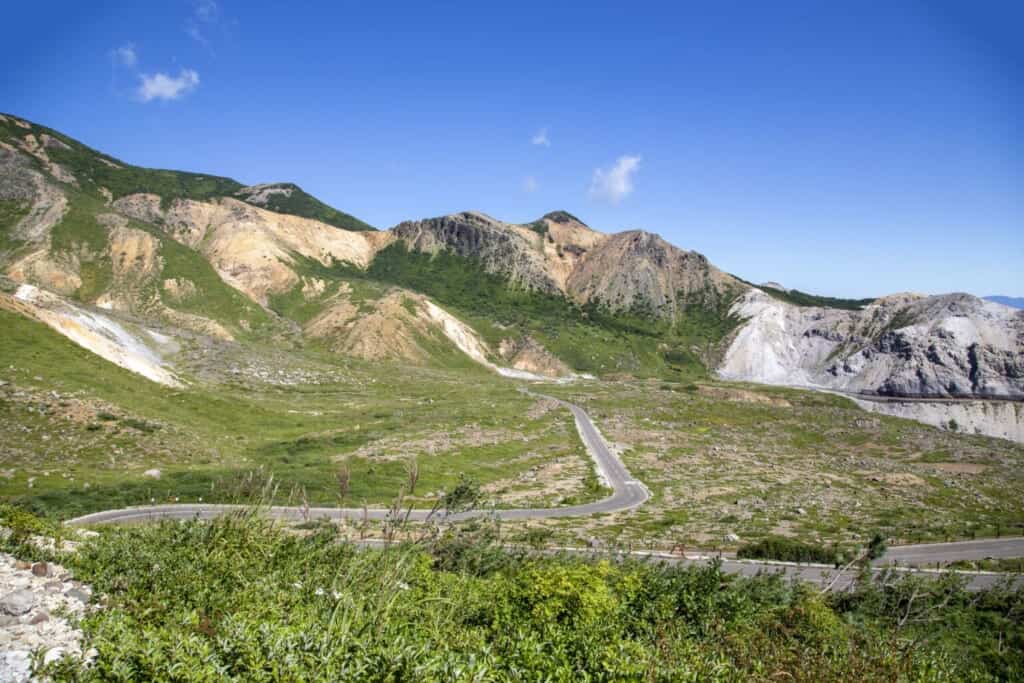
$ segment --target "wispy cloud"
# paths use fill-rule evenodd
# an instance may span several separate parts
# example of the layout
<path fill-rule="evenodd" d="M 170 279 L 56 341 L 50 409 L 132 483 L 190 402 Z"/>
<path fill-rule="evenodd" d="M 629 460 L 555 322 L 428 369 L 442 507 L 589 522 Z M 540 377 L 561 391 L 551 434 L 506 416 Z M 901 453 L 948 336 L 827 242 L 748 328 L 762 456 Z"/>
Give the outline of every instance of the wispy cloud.
<path fill-rule="evenodd" d="M 531 145 L 550 147 L 550 140 L 548 134 L 548 130 L 546 127 L 541 129 L 531 137 Z"/>
<path fill-rule="evenodd" d="M 200 80 L 197 72 L 191 69 L 182 69 L 176 78 L 163 73 L 148 75 L 144 74 L 140 76 L 141 82 L 138 91 L 138 95 L 143 102 L 149 102 L 156 99 L 163 100 L 175 100 L 194 90 L 199 84 Z"/>
<path fill-rule="evenodd" d="M 134 67 L 137 63 L 137 55 L 135 47 L 132 43 L 127 43 L 110 51 L 111 57 L 115 64 L 130 68 Z"/>
<path fill-rule="evenodd" d="M 220 8 L 216 0 L 198 0 L 195 4 L 195 14 L 198 19 L 205 22 L 211 22 L 218 19 L 220 12 Z"/>
<path fill-rule="evenodd" d="M 523 190 L 528 193 L 532 193 L 539 189 L 539 184 L 537 180 L 534 176 L 527 176 L 523 182 Z"/>
<path fill-rule="evenodd" d="M 186 23 L 185 31 L 190 37 L 208 48 L 210 42 L 205 32 L 206 28 L 214 25 L 219 21 L 221 13 L 220 5 L 214 0 L 195 0 L 192 13 Z"/>
<path fill-rule="evenodd" d="M 594 170 L 590 188 L 590 197 L 608 201 L 612 203 L 617 203 L 633 192 L 633 178 L 639 168 L 641 158 L 637 156 L 624 155 L 619 158 L 612 167 L 606 169 L 598 168 Z"/>

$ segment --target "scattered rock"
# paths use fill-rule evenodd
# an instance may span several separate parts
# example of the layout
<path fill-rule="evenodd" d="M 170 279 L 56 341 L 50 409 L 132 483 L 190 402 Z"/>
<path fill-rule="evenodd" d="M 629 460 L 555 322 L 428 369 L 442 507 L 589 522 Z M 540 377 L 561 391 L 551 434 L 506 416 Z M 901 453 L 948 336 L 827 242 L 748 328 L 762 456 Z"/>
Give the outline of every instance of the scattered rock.
<path fill-rule="evenodd" d="M 85 605 L 89 599 L 90 589 L 76 582 L 66 583 L 52 576 L 66 577 L 71 582 L 71 576 L 60 566 L 47 562 L 30 563 L 19 561 L 9 555 L 0 553 L 0 618 L 0 682 L 28 683 L 34 680 L 31 676 L 32 652 L 42 648 L 49 648 L 43 660 L 51 662 L 64 655 L 80 657 L 82 632 L 74 628 L 65 616 L 80 616 L 88 609 Z M 65 595 L 64 588 L 71 588 Z"/>
<path fill-rule="evenodd" d="M 30 680 L 31 666 L 31 653 L 27 650 L 13 650 L 0 653 L 0 680 L 10 683 L 26 683 Z"/>
<path fill-rule="evenodd" d="M 0 601 L 0 612 L 14 616 L 20 616 L 26 614 L 36 605 L 37 599 L 35 595 L 32 591 L 25 589 L 19 589 L 5 595 Z"/>
<path fill-rule="evenodd" d="M 61 659 L 66 654 L 66 650 L 62 647 L 55 647 L 46 651 L 43 658 L 43 662 L 48 665 Z"/>

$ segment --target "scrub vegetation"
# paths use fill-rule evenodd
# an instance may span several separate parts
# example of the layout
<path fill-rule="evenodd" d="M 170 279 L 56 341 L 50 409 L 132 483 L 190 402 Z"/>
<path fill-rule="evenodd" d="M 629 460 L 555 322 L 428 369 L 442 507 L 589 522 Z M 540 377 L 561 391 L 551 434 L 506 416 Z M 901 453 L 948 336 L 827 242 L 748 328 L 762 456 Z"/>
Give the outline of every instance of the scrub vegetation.
<path fill-rule="evenodd" d="M 200 680 L 255 681 L 303 680 L 506 681 L 524 680 L 659 681 L 827 681 L 1017 681 L 1024 673 L 1024 594 L 1002 586 L 976 595 L 965 591 L 957 577 L 863 579 L 852 591 L 826 595 L 805 584 L 790 584 L 776 577 L 741 578 L 723 574 L 716 565 L 680 567 L 631 561 L 544 556 L 504 550 L 494 527 L 484 521 L 424 534 L 416 541 L 379 549 L 361 548 L 344 540 L 338 527 L 318 524 L 300 533 L 265 521 L 254 511 L 209 522 L 168 522 L 147 526 L 108 529 L 58 559 L 91 587 L 102 607 L 81 619 L 85 649 L 95 648 L 96 656 L 88 667 L 66 657 L 43 670 L 54 679 L 72 681 Z M 24 544 L 14 547 L 9 550 L 40 554 Z"/>

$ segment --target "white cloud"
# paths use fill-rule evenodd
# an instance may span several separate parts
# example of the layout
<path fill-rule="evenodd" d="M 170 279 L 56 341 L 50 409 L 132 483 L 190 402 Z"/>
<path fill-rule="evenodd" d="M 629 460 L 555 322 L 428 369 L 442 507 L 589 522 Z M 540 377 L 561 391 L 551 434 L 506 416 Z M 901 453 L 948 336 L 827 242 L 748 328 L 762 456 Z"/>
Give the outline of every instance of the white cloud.
<path fill-rule="evenodd" d="M 542 128 L 531 137 L 531 145 L 550 147 L 550 141 L 548 135 L 548 128 Z"/>
<path fill-rule="evenodd" d="M 200 81 L 198 73 L 191 69 L 182 69 L 176 78 L 163 73 L 158 73 L 151 75 L 141 75 L 141 84 L 137 93 L 143 102 L 148 102 L 155 99 L 170 100 L 176 99 L 195 89 Z"/>
<path fill-rule="evenodd" d="M 608 169 L 598 168 L 594 170 L 590 190 L 590 197 L 616 203 L 633 192 L 633 177 L 639 168 L 641 157 L 626 155 L 620 157 L 612 167 Z"/>
<path fill-rule="evenodd" d="M 132 43 L 127 43 L 111 51 L 112 58 L 116 64 L 131 68 L 137 64 L 137 55 L 135 47 Z"/>
<path fill-rule="evenodd" d="M 523 190 L 528 193 L 532 193 L 539 189 L 539 184 L 535 177 L 531 176 L 527 176 L 523 182 Z"/>

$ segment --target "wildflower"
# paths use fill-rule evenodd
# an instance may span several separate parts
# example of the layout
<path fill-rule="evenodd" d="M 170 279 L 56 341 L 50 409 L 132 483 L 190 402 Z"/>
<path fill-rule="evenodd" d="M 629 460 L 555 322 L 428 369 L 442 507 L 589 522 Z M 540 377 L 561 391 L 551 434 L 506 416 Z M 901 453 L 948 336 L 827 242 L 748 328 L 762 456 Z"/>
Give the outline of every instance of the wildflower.
<path fill-rule="evenodd" d="M 323 588 L 319 587 L 315 589 L 314 594 L 317 596 L 321 596 L 325 595 L 325 592 Z"/>

